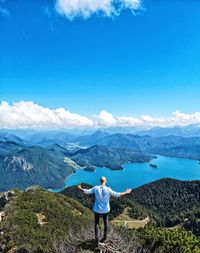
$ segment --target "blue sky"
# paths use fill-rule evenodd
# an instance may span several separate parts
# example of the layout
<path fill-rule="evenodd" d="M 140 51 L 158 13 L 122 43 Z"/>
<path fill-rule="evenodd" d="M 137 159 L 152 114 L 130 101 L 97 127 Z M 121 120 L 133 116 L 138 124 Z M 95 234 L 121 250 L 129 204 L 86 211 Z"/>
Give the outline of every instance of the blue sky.
<path fill-rule="evenodd" d="M 56 1 L 32 0 L 0 0 L 0 28 L 1 32 L 0 45 L 1 54 L 0 65 L 0 101 L 5 101 L 9 103 L 20 101 L 32 101 L 39 105 L 50 108 L 56 108 L 63 107 L 75 113 L 87 116 L 98 114 L 102 109 L 118 116 L 133 116 L 138 117 L 145 114 L 155 117 L 168 117 L 177 109 L 185 113 L 193 113 L 199 111 L 200 107 L 200 2 L 196 0 L 144 0 L 140 8 L 133 14 L 130 8 L 124 9 L 117 15 L 112 14 L 111 17 L 106 17 L 105 13 L 90 13 L 88 17 L 63 15 L 56 10 Z"/>

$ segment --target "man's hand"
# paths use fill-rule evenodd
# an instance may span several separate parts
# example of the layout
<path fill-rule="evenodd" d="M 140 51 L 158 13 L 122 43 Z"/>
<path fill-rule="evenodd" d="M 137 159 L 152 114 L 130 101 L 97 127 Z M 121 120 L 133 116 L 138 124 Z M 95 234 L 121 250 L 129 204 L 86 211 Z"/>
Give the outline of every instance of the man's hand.
<path fill-rule="evenodd" d="M 77 188 L 82 191 L 83 189 L 81 186 L 81 184 L 79 184 L 78 183 Z"/>
<path fill-rule="evenodd" d="M 120 193 L 120 196 L 124 196 L 131 193 L 132 190 L 131 189 L 127 189 L 126 191 Z"/>

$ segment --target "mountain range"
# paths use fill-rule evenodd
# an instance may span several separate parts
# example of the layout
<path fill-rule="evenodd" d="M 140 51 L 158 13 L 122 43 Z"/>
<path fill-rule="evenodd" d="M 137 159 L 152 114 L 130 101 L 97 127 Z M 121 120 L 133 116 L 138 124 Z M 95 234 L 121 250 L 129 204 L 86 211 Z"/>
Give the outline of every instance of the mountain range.
<path fill-rule="evenodd" d="M 161 136 L 167 136 L 172 135 L 186 137 L 200 137 L 200 125 L 198 124 L 193 124 L 186 126 L 182 126 L 164 127 L 154 127 L 150 129 L 142 130 L 136 132 L 137 135 L 147 135 L 156 137 Z"/>
<path fill-rule="evenodd" d="M 12 141 L 8 141 L 4 142 L 0 142 L 0 171 L 1 175 L 0 180 L 0 190 L 6 190 L 12 188 L 18 188 L 23 189 L 31 185 L 39 185 L 45 188 L 64 188 L 66 178 L 81 167 L 87 169 L 94 170 L 96 166 L 103 167 L 107 167 L 111 169 L 122 169 L 122 164 L 129 162 L 149 162 L 154 156 L 142 153 L 137 153 L 132 150 L 121 148 L 111 148 L 100 145 L 93 146 L 89 148 L 76 151 L 69 150 L 62 146 L 55 144 L 45 147 L 35 145 L 31 146 L 21 145 Z"/>
<path fill-rule="evenodd" d="M 187 137 L 172 135 L 155 136 L 155 134 L 149 135 L 143 135 L 140 133 L 139 135 L 133 134 L 124 134 L 120 133 L 110 134 L 106 132 L 98 131 L 91 134 L 83 135 L 74 135 L 63 132 L 51 132 L 42 132 L 34 134 L 23 139 L 7 134 L 6 141 L 13 141 L 28 146 L 37 145 L 43 147 L 47 147 L 56 144 L 60 145 L 69 150 L 75 151 L 97 145 L 101 145 L 109 147 L 130 149 L 135 152 L 139 153 L 156 154 L 178 157 L 196 159 L 200 159 L 200 136 Z M 195 127 L 196 131 L 199 128 Z M 150 131 L 157 131 L 156 129 Z"/>
<path fill-rule="evenodd" d="M 105 132 L 99 131 L 84 135 L 77 135 L 70 133 L 55 131 L 44 131 L 31 134 L 22 139 L 12 133 L 6 132 L 0 134 L 0 170 L 1 174 L 0 183 L 0 190 L 5 190 L 15 187 L 23 189 L 30 185 L 40 185 L 46 188 L 62 188 L 65 184 L 66 177 L 75 172 L 75 170 L 81 167 L 88 170 L 93 170 L 97 167 L 107 167 L 111 169 L 122 169 L 123 163 L 148 162 L 156 155 L 161 155 L 200 160 L 200 137 L 187 137 L 171 135 L 165 136 L 157 136 L 129 134 L 118 133 L 112 134 Z"/>
<path fill-rule="evenodd" d="M 0 189 L 1 191 L 12 188 L 25 188 L 31 185 L 40 185 L 46 188 L 52 188 L 63 187 L 66 177 L 75 172 L 75 168 L 69 164 L 64 161 L 64 156 L 60 152 L 59 154 L 53 151 L 37 146 L 28 147 L 17 144 L 13 142 L 0 142 L 0 175 L 1 173 L 0 182 Z"/>
<path fill-rule="evenodd" d="M 164 178 L 141 186 L 132 190 L 131 194 L 119 199 L 113 198 L 111 201 L 111 215 L 113 219 L 123 212 L 127 207 L 129 217 L 136 219 L 143 219 L 148 216 L 152 225 L 171 228 L 175 226 L 183 227 L 193 231 L 194 235 L 200 236 L 200 180 L 192 181 L 184 181 L 167 178 Z M 66 188 L 62 192 L 62 194 L 75 199 L 87 207 L 91 209 L 94 201 L 93 196 L 89 197 L 78 191 L 75 186 Z M 90 188 L 93 186 L 87 185 L 83 185 L 84 188 Z"/>
<path fill-rule="evenodd" d="M 74 186 L 66 188 L 57 194 L 44 190 L 50 188 L 63 188 L 67 177 L 80 168 L 93 170 L 97 167 L 106 167 L 112 169 L 123 169 L 123 163 L 148 162 L 158 154 L 200 160 L 200 136 L 189 136 L 165 135 L 161 129 L 152 129 L 151 133 L 141 132 L 136 134 L 120 133 L 111 133 L 100 131 L 80 135 L 58 131 L 52 132 L 35 132 L 27 136 L 18 136 L 12 133 L 0 133 L 0 191 L 16 188 L 15 190 L 0 193 L 0 252 L 31 253 L 95 252 L 93 235 L 93 216 L 90 210 L 93 206 L 94 196 L 86 196 Z M 102 248 L 102 252 L 106 252 L 108 247 L 113 252 L 136 252 L 141 253 L 146 252 L 153 253 L 157 252 L 168 253 L 177 252 L 175 253 L 200 252 L 200 181 L 186 181 L 164 178 L 133 189 L 130 195 L 117 199 L 111 199 L 111 230 L 109 239 Z M 93 186 L 83 185 L 85 189 Z M 132 224 L 137 224 L 136 228 Z"/>
<path fill-rule="evenodd" d="M 200 249 L 200 224 L 199 220 L 200 216 L 200 194 L 200 181 L 183 181 L 168 179 L 161 179 L 133 190 L 131 194 L 119 199 L 112 199 L 111 204 L 111 224 L 108 238 L 105 243 L 100 245 L 98 252 L 94 242 L 93 219 L 93 213 L 87 208 L 93 205 L 93 196 L 88 197 L 74 187 L 70 187 L 59 193 L 55 193 L 49 192 L 39 187 L 30 187 L 23 191 L 16 190 L 0 193 L 0 252 L 27 253 L 81 253 L 103 252 L 154 253 L 158 252 L 165 253 L 198 253 Z M 148 222 L 145 227 L 141 226 L 138 227 L 121 225 L 116 225 L 119 221 L 123 224 L 142 224 L 143 217 L 148 217 Z"/>
<path fill-rule="evenodd" d="M 47 130 L 33 129 L 0 129 L 0 134 L 14 135 L 22 139 L 30 139 L 34 137 L 41 138 L 43 137 L 52 139 L 56 137 L 60 138 L 61 135 L 65 136 L 65 137 L 74 139 L 73 137 L 91 135 L 97 132 L 103 132 L 109 134 L 121 133 L 122 134 L 148 135 L 151 136 L 164 136 L 173 135 L 185 137 L 196 137 L 200 136 L 200 124 L 189 124 L 191 125 L 181 126 L 180 125 L 168 127 L 148 127 L 150 126 L 142 127 L 104 127 L 96 129 L 68 129 Z"/>

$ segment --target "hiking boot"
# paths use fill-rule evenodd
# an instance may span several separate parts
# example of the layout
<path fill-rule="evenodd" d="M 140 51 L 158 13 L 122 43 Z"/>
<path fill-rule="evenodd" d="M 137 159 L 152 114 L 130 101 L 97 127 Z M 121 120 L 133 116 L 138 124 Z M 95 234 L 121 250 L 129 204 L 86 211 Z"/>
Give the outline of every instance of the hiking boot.
<path fill-rule="evenodd" d="M 95 241 L 95 247 L 99 248 L 97 247 L 99 247 L 99 243 L 100 243 L 98 238 L 96 238 Z"/>

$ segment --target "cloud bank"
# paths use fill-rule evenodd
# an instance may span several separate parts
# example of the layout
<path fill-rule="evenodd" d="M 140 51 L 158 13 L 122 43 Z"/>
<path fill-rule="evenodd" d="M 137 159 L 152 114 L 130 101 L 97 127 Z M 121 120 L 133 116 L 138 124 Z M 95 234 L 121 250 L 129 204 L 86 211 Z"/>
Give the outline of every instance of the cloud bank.
<path fill-rule="evenodd" d="M 108 112 L 103 109 L 98 115 L 94 115 L 90 117 L 86 117 L 69 111 L 63 108 L 50 109 L 37 104 L 30 101 L 23 101 L 17 102 L 10 104 L 4 101 L 0 103 L 0 128 L 17 128 L 48 129 L 71 128 L 87 128 L 110 127 L 133 127 L 137 126 L 145 127 L 143 126 L 150 127 L 159 126 L 164 127 L 168 127 L 177 125 L 184 126 L 191 124 L 200 124 L 200 112 L 195 112 L 190 114 L 186 114 L 177 110 L 173 112 L 171 117 L 152 117 L 148 115 L 141 115 L 140 117 L 124 116 L 115 116 Z"/>
<path fill-rule="evenodd" d="M 93 14 L 97 13 L 107 17 L 111 17 L 114 16 L 119 15 L 122 10 L 127 9 L 131 10 L 133 12 L 140 9 L 141 5 L 141 0 L 57 0 L 55 8 L 58 13 L 65 16 L 69 19 L 71 20 L 78 16 L 83 18 L 87 18 L 91 16 Z"/>
<path fill-rule="evenodd" d="M 138 118 L 134 117 L 129 117 L 123 116 L 119 117 L 115 117 L 111 114 L 110 113 L 105 111 L 101 111 L 99 115 L 95 116 L 98 120 L 98 126 L 107 127 L 119 127 L 117 126 L 126 127 L 144 126 L 151 127 L 157 126 L 164 127 L 169 127 L 177 125 L 184 126 L 192 124 L 199 124 L 200 126 L 200 112 L 196 112 L 191 114 L 186 114 L 179 111 L 181 110 L 175 110 L 177 111 L 173 112 L 171 117 L 152 117 L 148 115 L 142 115 Z"/>
<path fill-rule="evenodd" d="M 0 105 L 0 128 L 59 128 L 66 127 L 70 128 L 77 127 L 89 127 L 93 126 L 92 120 L 78 114 L 72 113 L 64 109 L 65 108 L 50 109 L 31 102 L 20 101 L 12 104 L 8 104 L 7 102 L 2 102 Z"/>

